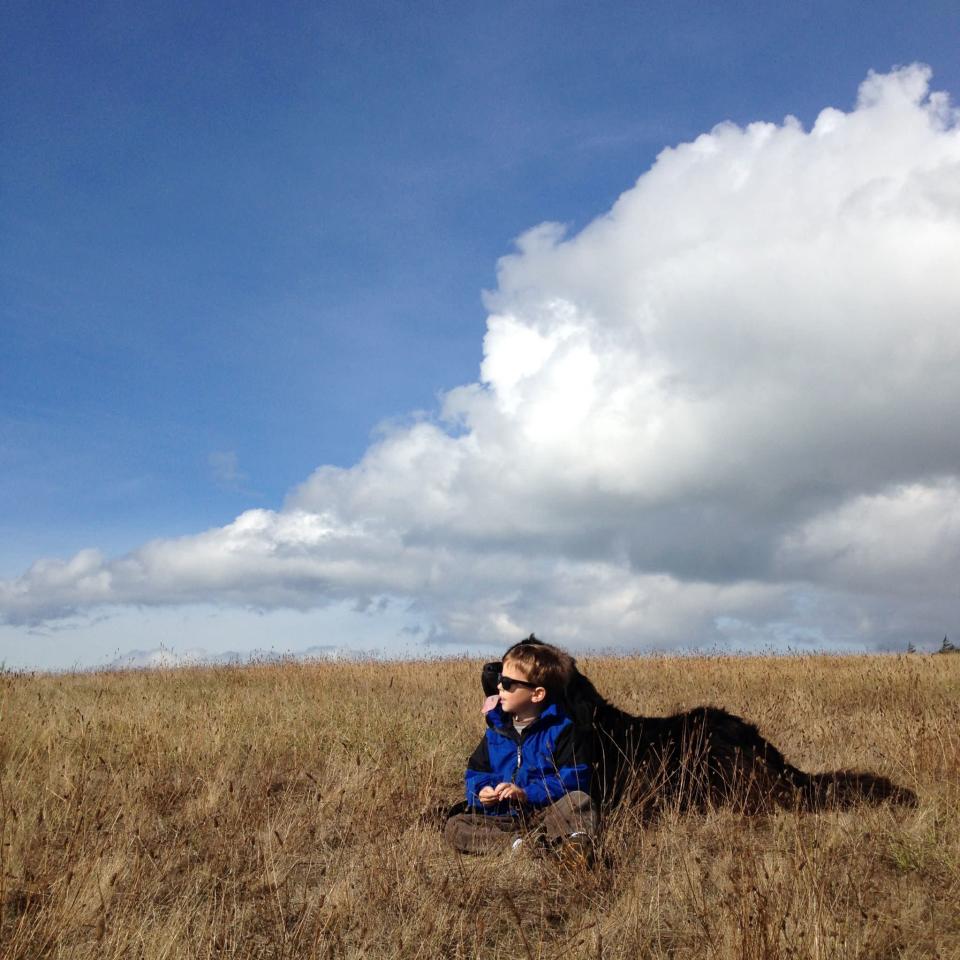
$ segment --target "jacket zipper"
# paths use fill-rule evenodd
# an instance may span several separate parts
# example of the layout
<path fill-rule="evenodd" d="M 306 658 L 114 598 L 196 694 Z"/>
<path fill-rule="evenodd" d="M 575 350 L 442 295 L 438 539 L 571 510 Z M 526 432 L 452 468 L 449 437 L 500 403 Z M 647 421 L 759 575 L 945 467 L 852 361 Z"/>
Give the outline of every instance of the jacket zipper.
<path fill-rule="evenodd" d="M 520 742 L 517 743 L 517 764 L 510 781 L 515 784 L 517 775 L 519 772 L 522 762 L 522 746 Z"/>

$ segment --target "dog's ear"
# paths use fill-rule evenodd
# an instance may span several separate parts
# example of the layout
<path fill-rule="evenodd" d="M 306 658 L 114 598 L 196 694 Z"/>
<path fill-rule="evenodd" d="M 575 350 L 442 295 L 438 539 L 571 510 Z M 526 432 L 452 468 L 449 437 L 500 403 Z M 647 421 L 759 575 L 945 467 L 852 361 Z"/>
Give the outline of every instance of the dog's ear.
<path fill-rule="evenodd" d="M 592 727 L 595 709 L 602 700 L 592 682 L 576 668 L 563 693 L 563 700 L 567 709 L 571 716 L 578 725 L 586 727 Z"/>
<path fill-rule="evenodd" d="M 498 690 L 497 686 L 499 677 L 502 671 L 502 661 L 487 662 L 482 668 L 481 683 L 484 694 L 489 697 L 497 694 Z"/>

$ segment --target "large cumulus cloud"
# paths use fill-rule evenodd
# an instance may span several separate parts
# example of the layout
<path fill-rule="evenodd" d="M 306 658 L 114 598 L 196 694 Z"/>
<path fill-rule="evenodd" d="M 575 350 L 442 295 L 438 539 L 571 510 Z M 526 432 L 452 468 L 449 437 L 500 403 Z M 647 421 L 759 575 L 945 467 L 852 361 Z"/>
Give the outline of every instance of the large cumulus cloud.
<path fill-rule="evenodd" d="M 447 392 L 436 415 L 386 432 L 351 469 L 323 466 L 291 493 L 280 511 L 250 511 L 226 527 L 178 540 L 153 542 L 120 559 L 86 551 L 67 561 L 40 561 L 18 579 L 0 583 L 0 609 L 8 622 L 33 622 L 100 605 L 209 602 L 304 608 L 337 601 L 410 603 L 428 636 L 461 642 L 506 639 L 532 627 L 575 645 L 757 643 L 890 644 L 912 631 L 937 630 L 953 612 L 960 552 L 960 239 L 960 128 L 947 96 L 929 92 L 929 70 L 916 66 L 866 78 L 852 111 L 825 108 L 809 131 L 790 117 L 782 123 L 722 124 L 693 141 L 667 150 L 612 209 L 572 237 L 557 223 L 532 228 L 499 264 L 478 382 Z"/>

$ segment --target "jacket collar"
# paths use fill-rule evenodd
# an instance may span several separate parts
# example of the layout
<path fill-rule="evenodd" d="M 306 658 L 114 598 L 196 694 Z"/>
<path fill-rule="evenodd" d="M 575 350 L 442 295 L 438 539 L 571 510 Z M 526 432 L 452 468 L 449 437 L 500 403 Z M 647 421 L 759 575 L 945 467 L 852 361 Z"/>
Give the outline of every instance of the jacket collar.
<path fill-rule="evenodd" d="M 502 728 L 507 727 L 513 730 L 512 717 L 502 710 L 502 706 L 499 702 L 495 707 L 486 714 L 486 722 L 490 728 Z M 541 713 L 538 718 L 531 723 L 531 727 L 545 723 L 551 723 L 566 716 L 566 715 L 557 702 L 551 702 Z"/>

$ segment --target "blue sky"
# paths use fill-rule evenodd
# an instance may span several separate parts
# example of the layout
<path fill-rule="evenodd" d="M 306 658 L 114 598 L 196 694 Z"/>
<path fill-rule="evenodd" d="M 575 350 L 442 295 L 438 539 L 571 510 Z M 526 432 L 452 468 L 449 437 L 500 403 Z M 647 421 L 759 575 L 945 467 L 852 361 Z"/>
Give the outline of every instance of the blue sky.
<path fill-rule="evenodd" d="M 294 492 L 322 465 L 351 469 L 384 437 L 438 416 L 444 392 L 479 381 L 491 308 L 481 291 L 504 291 L 496 266 L 520 234 L 545 221 L 560 222 L 574 236 L 631 189 L 665 147 L 691 142 L 721 121 L 782 123 L 791 114 L 808 130 L 825 107 L 851 111 L 866 75 L 919 61 L 932 69 L 931 89 L 960 95 L 960 13 L 955 4 L 762 4 L 385 3 L 263 4 L 97 3 L 78 5 L 8 3 L 0 49 L 2 351 L 0 369 L 0 575 L 12 583 L 40 558 L 68 559 L 88 547 L 117 559 L 147 544 L 225 527 L 248 510 L 326 509 Z M 177 598 L 146 593 L 5 612 L 0 659 L 17 666 L 98 662 L 144 619 L 181 609 Z M 318 603 L 363 611 L 319 644 L 352 647 L 352 631 L 378 649 L 395 649 L 398 636 L 442 638 L 444 651 L 500 640 L 416 589 L 381 586 L 318 592 Z M 322 626 L 270 628 L 270 642 L 258 643 L 256 626 L 292 607 L 307 614 L 311 602 L 255 597 L 244 644 L 303 648 Z M 786 608 L 740 618 L 724 607 L 711 622 L 781 638 L 803 591 L 794 591 Z M 192 609 L 228 611 L 234 637 L 247 602 L 237 584 L 186 594 Z M 871 497 L 921 479 L 942 494 L 950 462 L 930 465 L 922 477 L 884 473 L 855 491 Z M 206 613 L 174 635 L 211 652 L 235 648 Z M 688 578 L 665 553 L 642 558 L 628 546 L 633 570 Z M 714 567 L 735 570 L 752 547 L 733 558 L 720 549 Z M 830 646 L 835 635 L 805 621 L 801 630 Z M 696 582 L 734 582 L 740 576 L 697 572 Z M 553 560 L 582 557 L 570 544 L 555 548 Z M 516 522 L 493 539 L 527 536 Z M 586 644 L 590 617 L 570 645 Z M 511 614 L 502 635 L 527 623 Z M 892 643 L 867 631 L 863 643 Z M 779 530 L 802 519 L 782 514 Z M 537 563 L 553 549 L 539 543 Z M 404 527 L 404 544 L 421 534 Z"/>

